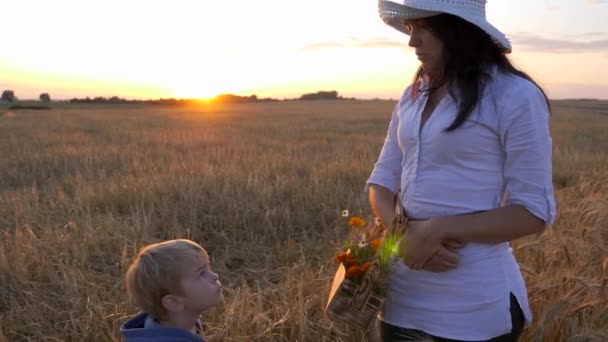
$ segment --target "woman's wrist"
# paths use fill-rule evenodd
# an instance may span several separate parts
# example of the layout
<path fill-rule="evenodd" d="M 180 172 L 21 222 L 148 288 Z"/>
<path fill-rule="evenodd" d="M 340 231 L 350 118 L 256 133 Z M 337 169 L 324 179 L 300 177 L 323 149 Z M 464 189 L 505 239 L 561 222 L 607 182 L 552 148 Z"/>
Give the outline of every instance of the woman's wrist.
<path fill-rule="evenodd" d="M 449 239 L 454 238 L 450 236 L 449 231 L 446 227 L 448 227 L 447 221 L 447 217 L 433 217 L 429 219 L 429 228 L 434 238 L 443 241 Z"/>

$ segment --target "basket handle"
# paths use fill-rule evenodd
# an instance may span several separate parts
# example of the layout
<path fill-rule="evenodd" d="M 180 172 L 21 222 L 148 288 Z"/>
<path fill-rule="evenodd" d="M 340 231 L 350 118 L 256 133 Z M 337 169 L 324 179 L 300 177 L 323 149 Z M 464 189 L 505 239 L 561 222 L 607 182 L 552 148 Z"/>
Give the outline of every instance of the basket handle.
<path fill-rule="evenodd" d="M 399 189 L 396 193 L 394 198 L 395 216 L 393 220 L 392 229 L 393 232 L 401 235 L 405 234 L 407 228 L 408 218 L 401 204 L 400 197 L 401 190 Z"/>

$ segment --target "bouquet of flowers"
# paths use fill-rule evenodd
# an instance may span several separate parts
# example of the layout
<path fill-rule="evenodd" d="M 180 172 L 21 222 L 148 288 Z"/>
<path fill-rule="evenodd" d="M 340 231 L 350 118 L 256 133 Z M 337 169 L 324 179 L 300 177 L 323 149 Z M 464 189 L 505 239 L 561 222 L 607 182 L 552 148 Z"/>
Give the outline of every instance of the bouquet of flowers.
<path fill-rule="evenodd" d="M 374 226 L 371 230 L 362 218 L 355 216 L 349 217 L 349 211 L 344 209 L 342 216 L 347 218 L 351 237 L 345 242 L 341 252 L 337 253 L 336 260 L 345 267 L 345 278 L 353 280 L 358 282 L 365 273 L 371 266 L 381 245 L 381 241 L 384 230 L 379 220 L 376 217 Z"/>
<path fill-rule="evenodd" d="M 393 223 L 393 228 L 389 231 L 377 217 L 373 225 L 369 225 L 361 218 L 357 216 L 351 216 L 348 210 L 344 210 L 342 216 L 347 219 L 350 232 L 350 237 L 336 257 L 339 264 L 333 283 L 326 309 L 326 315 L 332 320 L 345 322 L 366 329 L 378 313 L 386 297 L 386 283 L 388 276 L 388 267 L 393 257 L 399 253 L 398 248 L 400 240 L 403 236 L 408 220 L 398 212 Z"/>

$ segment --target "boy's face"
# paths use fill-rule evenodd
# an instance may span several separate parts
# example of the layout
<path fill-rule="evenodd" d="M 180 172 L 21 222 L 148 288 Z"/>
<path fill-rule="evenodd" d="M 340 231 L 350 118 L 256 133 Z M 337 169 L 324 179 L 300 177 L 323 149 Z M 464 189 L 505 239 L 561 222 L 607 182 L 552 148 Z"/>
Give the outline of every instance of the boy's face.
<path fill-rule="evenodd" d="M 183 298 L 183 303 L 185 310 L 199 313 L 218 304 L 223 303 L 224 299 L 222 291 L 222 286 L 218 279 L 218 275 L 210 270 L 210 264 L 208 256 L 205 254 L 198 257 L 194 258 L 185 266 L 185 273 L 181 283 L 183 292 L 181 297 Z"/>

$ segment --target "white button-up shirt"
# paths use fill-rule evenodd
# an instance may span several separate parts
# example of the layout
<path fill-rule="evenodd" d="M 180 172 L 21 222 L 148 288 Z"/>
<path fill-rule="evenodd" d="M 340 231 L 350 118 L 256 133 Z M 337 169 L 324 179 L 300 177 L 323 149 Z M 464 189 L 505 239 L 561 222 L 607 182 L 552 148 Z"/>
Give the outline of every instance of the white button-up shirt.
<path fill-rule="evenodd" d="M 489 69 L 490 79 L 486 82 L 478 104 L 463 125 L 451 132 L 444 131 L 454 120 L 458 111 L 457 102 L 447 93 L 420 131 L 421 115 L 428 97 L 424 92 L 412 96 L 408 87 L 393 112 L 383 149 L 367 184 L 377 184 L 395 192 L 401 188 L 401 202 L 408 216 L 414 219 L 456 215 L 496 209 L 501 206 L 503 195 L 507 193 L 506 205 L 520 205 L 550 225 L 555 219 L 555 205 L 552 187 L 551 142 L 548 125 L 549 112 L 543 96 L 539 89 L 530 82 L 513 74 L 501 72 L 494 67 Z M 469 243 L 459 251 L 460 263 L 456 269 L 438 273 L 411 270 L 400 261 L 392 269 L 388 296 L 381 318 L 388 323 L 402 327 L 422 330 L 432 335 L 459 340 L 485 340 L 511 331 L 510 292 L 516 296 L 529 324 L 531 317 L 524 281 L 508 242 L 496 244 Z"/>

